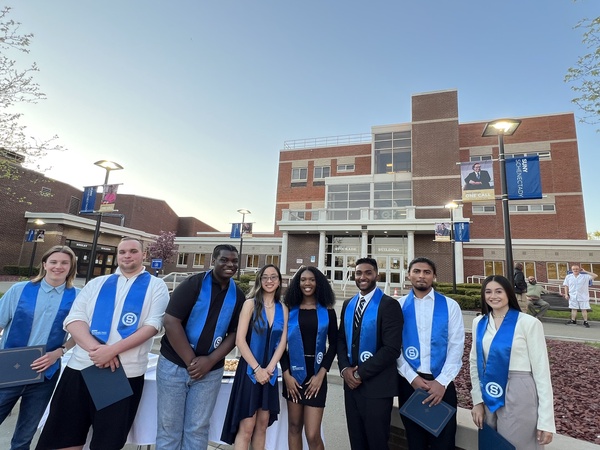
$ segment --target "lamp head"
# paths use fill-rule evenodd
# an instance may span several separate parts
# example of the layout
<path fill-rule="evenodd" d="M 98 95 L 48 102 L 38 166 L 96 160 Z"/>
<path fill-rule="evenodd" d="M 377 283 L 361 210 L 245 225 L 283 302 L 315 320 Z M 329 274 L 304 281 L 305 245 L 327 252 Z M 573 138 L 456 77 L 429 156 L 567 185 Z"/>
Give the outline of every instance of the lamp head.
<path fill-rule="evenodd" d="M 500 135 L 509 136 L 513 135 L 521 123 L 521 120 L 515 119 L 501 119 L 489 122 L 485 125 L 482 135 L 482 137 L 496 136 Z"/>
<path fill-rule="evenodd" d="M 119 164 L 113 161 L 103 160 L 101 160 L 94 163 L 94 164 L 105 169 L 109 171 L 114 170 L 120 170 L 124 168 Z"/>

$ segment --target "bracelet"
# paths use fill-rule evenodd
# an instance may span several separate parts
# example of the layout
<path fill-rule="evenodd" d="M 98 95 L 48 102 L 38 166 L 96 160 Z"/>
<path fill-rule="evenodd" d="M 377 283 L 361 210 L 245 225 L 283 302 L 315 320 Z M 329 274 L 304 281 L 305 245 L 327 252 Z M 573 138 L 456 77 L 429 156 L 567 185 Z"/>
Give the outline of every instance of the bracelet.
<path fill-rule="evenodd" d="M 260 367 L 261 367 L 259 363 L 253 370 L 253 374 L 255 374 Z"/>

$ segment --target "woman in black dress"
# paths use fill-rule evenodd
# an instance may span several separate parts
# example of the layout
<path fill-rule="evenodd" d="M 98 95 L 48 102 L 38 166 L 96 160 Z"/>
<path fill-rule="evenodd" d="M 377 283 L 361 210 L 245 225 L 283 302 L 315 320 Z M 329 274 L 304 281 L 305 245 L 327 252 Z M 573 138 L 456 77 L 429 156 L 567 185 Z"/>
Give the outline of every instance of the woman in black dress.
<path fill-rule="evenodd" d="M 285 296 L 285 303 L 289 309 L 288 336 L 288 348 L 281 360 L 284 381 L 283 396 L 287 399 L 288 415 L 288 444 L 290 450 L 303 450 L 302 431 L 304 427 L 309 450 L 323 450 L 324 446 L 321 434 L 321 425 L 327 394 L 327 381 L 326 374 L 330 368 L 336 353 L 338 327 L 336 314 L 333 308 L 335 297 L 327 278 L 315 267 L 309 266 L 300 269 L 293 278 Z"/>
<path fill-rule="evenodd" d="M 277 419 L 279 412 L 279 401 L 277 364 L 285 349 L 286 343 L 288 314 L 287 309 L 280 301 L 281 293 L 281 273 L 275 265 L 267 265 L 259 271 L 254 286 L 242 308 L 239 319 L 236 337 L 236 344 L 242 354 L 236 372 L 221 437 L 222 441 L 234 445 L 234 450 L 247 450 L 251 441 L 253 449 L 265 449 L 266 429 Z"/>

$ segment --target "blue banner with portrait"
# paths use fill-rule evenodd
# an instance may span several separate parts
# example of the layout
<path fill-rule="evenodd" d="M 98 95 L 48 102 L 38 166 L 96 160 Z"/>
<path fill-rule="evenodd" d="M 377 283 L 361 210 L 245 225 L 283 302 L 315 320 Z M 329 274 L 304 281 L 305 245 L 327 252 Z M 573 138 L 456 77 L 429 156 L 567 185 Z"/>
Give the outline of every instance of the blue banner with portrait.
<path fill-rule="evenodd" d="M 506 173 L 508 197 L 509 200 L 542 199 L 542 192 L 539 160 L 539 156 L 534 156 L 526 156 L 506 159 Z"/>
<path fill-rule="evenodd" d="M 96 195 L 98 186 L 90 186 L 84 188 L 83 196 L 80 213 L 90 213 L 94 212 L 94 208 L 96 199 Z"/>
<path fill-rule="evenodd" d="M 470 235 L 469 222 L 458 222 L 454 224 L 454 238 L 455 242 L 470 242 Z"/>

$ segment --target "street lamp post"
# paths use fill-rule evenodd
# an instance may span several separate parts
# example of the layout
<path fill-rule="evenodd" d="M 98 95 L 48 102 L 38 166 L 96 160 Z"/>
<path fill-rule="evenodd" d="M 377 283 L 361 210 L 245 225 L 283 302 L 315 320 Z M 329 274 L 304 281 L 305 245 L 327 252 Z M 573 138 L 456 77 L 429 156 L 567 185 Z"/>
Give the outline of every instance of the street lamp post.
<path fill-rule="evenodd" d="M 240 230 L 240 237 L 239 260 L 239 264 L 237 276 L 237 280 L 240 280 L 240 276 L 242 267 L 242 260 L 243 240 L 245 217 L 246 214 L 251 214 L 250 210 L 244 209 L 238 209 L 237 212 L 241 214 L 242 214 L 242 220 Z"/>
<path fill-rule="evenodd" d="M 94 266 L 95 266 L 96 250 L 98 240 L 100 232 L 100 227 L 102 219 L 102 212 L 96 212 L 96 224 L 94 232 L 92 247 L 88 269 L 86 276 L 86 283 L 92 278 Z M 110 171 L 115 170 L 120 170 L 124 168 L 121 165 L 115 162 L 106 160 L 101 160 L 94 163 L 96 165 L 105 169 L 104 189 L 106 189 L 108 182 Z"/>
<path fill-rule="evenodd" d="M 34 262 L 37 248 L 37 237 L 34 233 L 33 245 L 28 272 L 28 277 L 32 276 Z M 32 222 L 36 225 L 40 226 L 45 224 L 45 222 L 40 219 L 37 219 Z"/>
<path fill-rule="evenodd" d="M 454 202 L 447 203 L 444 207 L 450 209 L 450 221 L 451 225 L 450 230 L 450 236 L 452 256 L 452 293 L 456 295 L 456 265 L 455 244 L 454 221 L 454 210 L 459 206 Z"/>
<path fill-rule="evenodd" d="M 512 136 L 521 123 L 521 120 L 513 119 L 501 119 L 487 123 L 484 128 L 482 137 L 498 136 L 500 173 L 501 181 L 501 197 L 503 213 L 504 230 L 506 274 L 512 285 L 514 285 L 514 275 L 512 241 L 511 234 L 507 185 L 506 170 L 506 162 L 504 148 L 504 136 Z"/>

